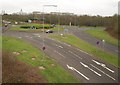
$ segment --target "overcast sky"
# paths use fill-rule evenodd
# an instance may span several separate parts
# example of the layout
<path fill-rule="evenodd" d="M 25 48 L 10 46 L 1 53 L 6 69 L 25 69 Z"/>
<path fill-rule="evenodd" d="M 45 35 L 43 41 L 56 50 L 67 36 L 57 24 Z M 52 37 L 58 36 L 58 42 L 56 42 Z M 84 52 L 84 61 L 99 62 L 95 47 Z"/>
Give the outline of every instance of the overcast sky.
<path fill-rule="evenodd" d="M 22 8 L 23 12 L 27 12 L 27 13 L 35 11 L 39 11 L 42 12 L 43 10 L 43 5 L 57 5 L 57 7 L 45 7 L 44 10 L 46 12 L 67 12 L 74 13 L 80 15 L 86 14 L 89 15 L 95 15 L 110 16 L 115 15 L 113 14 L 118 13 L 118 1 L 120 0 L 1 0 L 0 2 L 2 2 L 0 6 L 1 6 L 0 8 L 1 12 L 3 9 L 6 13 L 10 13 L 19 12 Z"/>

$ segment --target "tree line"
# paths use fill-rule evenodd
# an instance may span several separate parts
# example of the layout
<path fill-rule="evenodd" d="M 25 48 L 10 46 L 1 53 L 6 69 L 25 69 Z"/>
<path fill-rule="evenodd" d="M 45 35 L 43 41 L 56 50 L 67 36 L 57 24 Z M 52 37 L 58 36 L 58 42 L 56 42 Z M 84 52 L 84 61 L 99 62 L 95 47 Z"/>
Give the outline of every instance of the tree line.
<path fill-rule="evenodd" d="M 120 34 L 120 31 L 118 31 L 118 27 L 120 24 L 119 20 L 120 18 L 119 19 L 120 16 L 119 16 L 116 14 L 112 16 L 107 16 L 105 17 L 97 15 L 97 16 L 81 15 L 77 15 L 63 14 L 65 15 L 57 14 L 44 14 L 44 19 L 45 23 L 50 24 L 54 24 L 67 25 L 72 24 L 70 25 L 79 26 L 95 26 L 93 27 L 99 26 L 103 26 L 107 28 L 106 31 L 107 31 L 112 34 Z M 6 14 L 2 15 L 2 19 L 5 20 L 13 22 L 17 21 L 18 22 L 26 22 L 31 19 L 31 20 L 35 19 L 33 20 L 43 21 L 43 14 L 34 14 L 30 13 L 32 14 L 19 15 L 21 14 Z"/>

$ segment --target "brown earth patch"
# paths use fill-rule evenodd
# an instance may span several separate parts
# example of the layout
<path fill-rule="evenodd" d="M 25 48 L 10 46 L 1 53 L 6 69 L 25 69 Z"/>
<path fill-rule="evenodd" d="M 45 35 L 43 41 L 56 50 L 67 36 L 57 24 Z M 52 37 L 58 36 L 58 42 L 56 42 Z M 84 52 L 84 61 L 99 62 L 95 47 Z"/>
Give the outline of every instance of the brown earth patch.
<path fill-rule="evenodd" d="M 120 34 L 115 32 L 114 33 L 114 28 L 112 27 L 107 27 L 105 31 L 107 32 L 113 37 L 120 40 L 120 36 L 119 38 Z"/>
<path fill-rule="evenodd" d="M 19 61 L 15 59 L 15 58 L 12 53 L 3 51 L 2 54 L 2 59 L 3 57 L 2 62 L 2 82 L 5 83 L 47 83 L 48 81 L 44 79 L 45 78 L 37 73 L 39 70 L 38 68 L 34 68 L 30 66 L 25 63 Z"/>

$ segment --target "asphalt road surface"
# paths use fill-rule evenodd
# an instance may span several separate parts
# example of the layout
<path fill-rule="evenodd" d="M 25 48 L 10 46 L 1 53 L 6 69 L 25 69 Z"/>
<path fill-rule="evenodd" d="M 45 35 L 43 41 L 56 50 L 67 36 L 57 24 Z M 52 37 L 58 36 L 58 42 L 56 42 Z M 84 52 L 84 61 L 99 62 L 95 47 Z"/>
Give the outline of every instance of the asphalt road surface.
<path fill-rule="evenodd" d="M 118 68 L 114 67 L 114 66 L 107 63 L 98 58 L 95 57 L 90 54 L 70 45 L 63 42 L 57 41 L 53 39 L 48 38 L 47 36 L 42 34 L 43 33 L 32 33 L 18 32 L 8 31 L 4 33 L 3 34 L 3 35 L 15 37 L 21 39 L 22 39 L 30 43 L 34 46 L 42 50 L 43 44 L 43 35 L 45 38 L 45 48 L 46 46 L 45 53 L 48 55 L 53 59 L 60 64 L 73 75 L 77 78 L 83 83 L 118 83 Z M 58 75 L 60 76 L 59 73 Z"/>
<path fill-rule="evenodd" d="M 83 31 L 87 30 L 91 28 L 80 28 L 76 26 L 64 26 L 64 28 L 69 30 L 69 33 L 71 33 L 78 37 L 79 38 L 91 44 L 92 45 L 93 45 L 99 48 L 100 49 L 101 49 L 110 53 L 112 53 L 116 55 L 118 55 L 120 53 L 117 46 L 115 46 L 105 42 L 106 43 L 102 43 L 102 41 L 101 40 L 91 36 L 91 35 L 88 34 Z M 96 43 L 98 40 L 100 43 L 98 46 Z"/>

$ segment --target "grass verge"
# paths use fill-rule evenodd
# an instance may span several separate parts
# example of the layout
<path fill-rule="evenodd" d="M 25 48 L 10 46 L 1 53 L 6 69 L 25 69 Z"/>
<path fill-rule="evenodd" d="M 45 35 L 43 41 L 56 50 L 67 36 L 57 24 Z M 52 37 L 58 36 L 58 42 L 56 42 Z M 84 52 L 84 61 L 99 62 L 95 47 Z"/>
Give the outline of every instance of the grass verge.
<path fill-rule="evenodd" d="M 15 55 L 17 59 L 28 64 L 29 65 L 30 65 L 36 68 L 39 68 L 39 72 L 38 73 L 43 76 L 44 76 L 46 80 L 48 80 L 49 83 L 76 83 L 80 82 L 69 73 L 53 60 L 51 59 L 46 55 L 44 55 L 44 53 L 38 49 L 34 47 L 30 44 L 19 39 L 3 36 L 2 40 L 3 44 L 3 50 L 5 50 L 11 52 Z"/>
<path fill-rule="evenodd" d="M 102 29 L 97 28 L 95 29 L 86 30 L 85 32 L 97 38 L 102 40 L 103 39 L 107 42 L 116 46 L 119 46 L 120 47 L 119 43 L 118 45 L 118 40 L 113 37 L 108 34 L 110 33 L 108 33 Z"/>
<path fill-rule="evenodd" d="M 29 28 L 22 28 L 20 27 L 25 25 L 19 25 L 11 26 L 13 27 L 9 30 L 18 31 L 31 32 L 43 32 L 43 28 L 38 29 L 30 29 L 31 26 L 33 26 L 37 27 L 38 28 L 39 26 L 43 27 L 42 23 L 41 25 L 37 24 L 29 24 L 27 25 L 27 24 L 24 26 L 30 26 Z M 55 31 L 59 31 L 57 30 L 62 31 L 65 29 L 61 27 L 59 28 L 60 27 L 49 28 L 49 27 L 48 23 L 47 25 L 44 25 L 48 28 L 46 29 L 45 27 L 45 30 L 49 30 L 48 29 Z"/>
<path fill-rule="evenodd" d="M 94 55 L 95 56 L 100 58 L 104 60 L 105 61 L 106 61 L 111 64 L 117 67 L 118 67 L 118 57 L 112 54 L 108 53 L 96 48 L 97 47 L 93 46 L 86 42 L 80 39 L 73 35 L 64 35 L 64 37 L 62 37 L 59 35 L 50 35 L 49 37 L 59 40 L 63 42 L 65 42 L 81 49 L 82 49 L 82 50 Z"/>
<path fill-rule="evenodd" d="M 27 28 L 27 29 L 19 27 L 22 25 L 15 25 L 13 26 L 12 26 L 10 30 L 16 31 L 20 31 L 29 32 L 42 32 L 42 29 L 33 29 Z M 32 26 L 32 25 L 31 24 L 31 26 Z"/>

